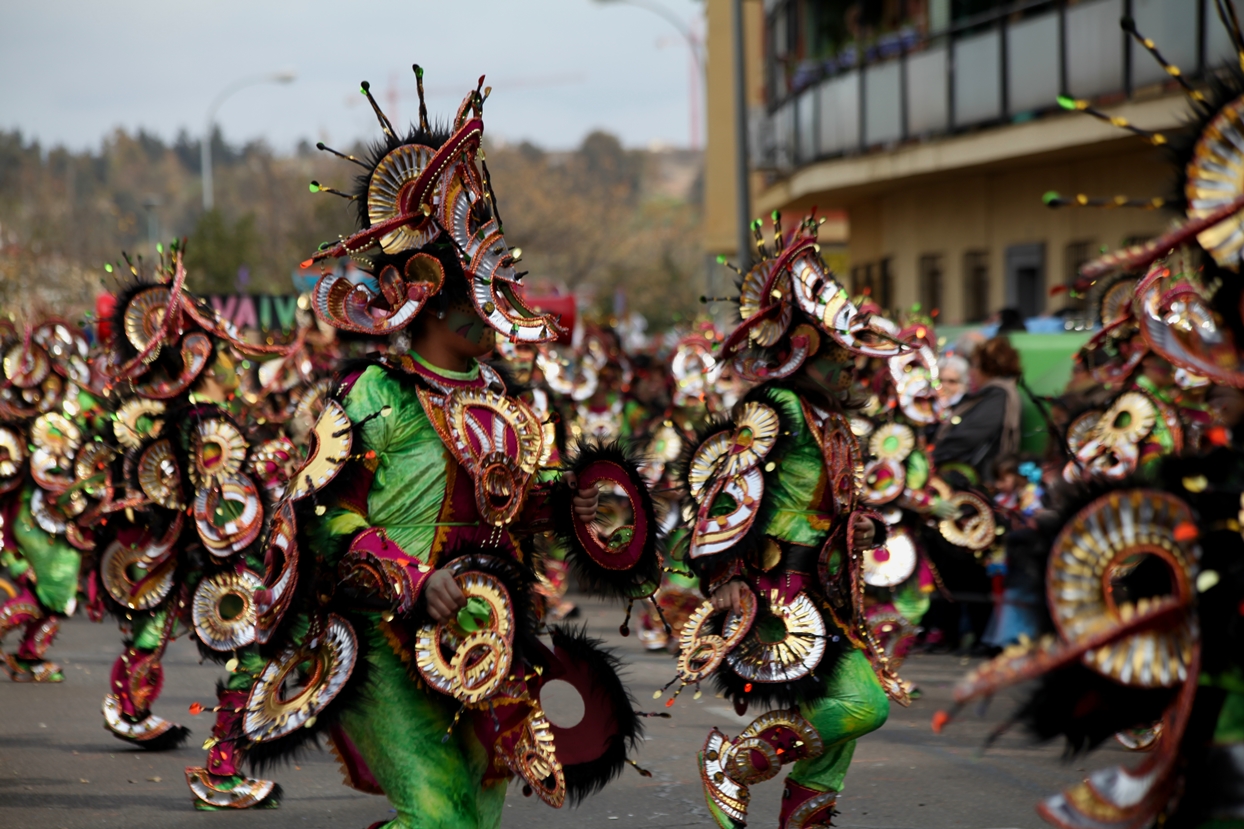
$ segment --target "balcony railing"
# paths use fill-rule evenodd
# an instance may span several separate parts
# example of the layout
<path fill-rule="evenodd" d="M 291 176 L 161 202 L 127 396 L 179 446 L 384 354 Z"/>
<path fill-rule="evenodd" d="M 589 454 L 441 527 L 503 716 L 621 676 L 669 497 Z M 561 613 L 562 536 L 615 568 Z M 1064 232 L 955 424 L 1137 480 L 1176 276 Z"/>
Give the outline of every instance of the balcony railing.
<path fill-rule="evenodd" d="M 1165 71 L 1119 27 L 1120 17 L 1131 15 L 1141 33 L 1154 40 L 1164 57 L 1193 78 L 1223 60 L 1235 60 L 1235 51 L 1214 10 L 1213 0 L 1090 0 L 1074 4 L 1059 0 L 1030 0 L 959 22 L 948 29 L 922 38 L 893 58 L 866 63 L 819 80 L 772 107 L 752 112 L 752 166 L 782 173 L 819 160 L 895 146 L 904 142 L 1027 120 L 1057 108 L 1059 94 L 1092 99 L 1130 97 L 1135 90 L 1171 81 Z"/>

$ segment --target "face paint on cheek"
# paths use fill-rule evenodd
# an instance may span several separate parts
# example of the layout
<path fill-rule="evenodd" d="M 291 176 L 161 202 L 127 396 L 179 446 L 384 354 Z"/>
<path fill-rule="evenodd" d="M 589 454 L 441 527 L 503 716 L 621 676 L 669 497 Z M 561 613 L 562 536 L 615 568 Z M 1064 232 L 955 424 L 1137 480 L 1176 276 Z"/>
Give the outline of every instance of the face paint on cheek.
<path fill-rule="evenodd" d="M 447 324 L 450 330 L 454 331 L 457 335 L 476 345 L 481 344 L 488 332 L 492 330 L 479 316 L 472 311 L 454 307 L 449 312 L 447 319 Z"/>

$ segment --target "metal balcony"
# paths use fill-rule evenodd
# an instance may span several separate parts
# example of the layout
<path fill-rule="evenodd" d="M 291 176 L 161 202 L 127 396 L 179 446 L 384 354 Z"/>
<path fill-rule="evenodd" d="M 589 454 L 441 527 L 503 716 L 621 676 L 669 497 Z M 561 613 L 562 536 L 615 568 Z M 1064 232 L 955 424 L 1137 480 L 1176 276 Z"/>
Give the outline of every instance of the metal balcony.
<path fill-rule="evenodd" d="M 959 22 L 944 31 L 904 40 L 897 56 L 860 61 L 850 69 L 832 71 L 771 106 L 751 112 L 752 165 L 782 174 L 817 161 L 890 148 L 905 143 L 1029 120 L 1055 110 L 1059 94 L 1110 102 L 1130 98 L 1136 91 L 1171 81 L 1163 69 L 1119 27 L 1120 18 L 1130 14 L 1143 34 L 1154 40 L 1164 57 L 1194 78 L 1221 61 L 1237 59 L 1230 40 L 1214 12 L 1213 0 L 1092 0 L 1073 4 L 1060 0 L 1029 0 Z"/>

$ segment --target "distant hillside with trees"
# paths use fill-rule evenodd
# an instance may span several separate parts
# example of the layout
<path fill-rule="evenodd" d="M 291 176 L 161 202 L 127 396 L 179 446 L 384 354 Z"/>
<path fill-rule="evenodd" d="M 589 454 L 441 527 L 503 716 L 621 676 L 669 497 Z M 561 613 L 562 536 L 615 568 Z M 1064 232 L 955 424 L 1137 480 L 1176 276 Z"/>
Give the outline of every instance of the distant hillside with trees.
<path fill-rule="evenodd" d="M 275 153 L 261 141 L 234 147 L 217 134 L 213 137 L 214 211 L 203 212 L 199 141 L 183 133 L 172 145 L 151 134 L 116 131 L 89 153 L 43 147 L 18 132 L 0 132 L 0 311 L 22 314 L 30 304 L 43 304 L 67 313 L 84 311 L 99 288 L 114 285 L 101 266 L 119 260 L 121 251 L 151 256 L 153 241 L 188 236 L 189 280 L 202 293 L 289 293 L 291 272 L 322 242 L 352 230 L 350 204 L 334 195 L 307 191 L 310 180 L 348 189 L 355 168 L 304 143 L 289 156 Z M 625 150 L 614 136 L 597 131 L 571 152 L 547 152 L 531 144 L 485 145 L 508 241 L 521 249 L 532 287 L 576 290 L 592 298 L 603 312 L 611 307 L 618 292 L 657 329 L 699 310 L 705 265 L 699 246 L 701 157 L 690 150 Z M 336 148 L 360 153 L 362 148 Z"/>

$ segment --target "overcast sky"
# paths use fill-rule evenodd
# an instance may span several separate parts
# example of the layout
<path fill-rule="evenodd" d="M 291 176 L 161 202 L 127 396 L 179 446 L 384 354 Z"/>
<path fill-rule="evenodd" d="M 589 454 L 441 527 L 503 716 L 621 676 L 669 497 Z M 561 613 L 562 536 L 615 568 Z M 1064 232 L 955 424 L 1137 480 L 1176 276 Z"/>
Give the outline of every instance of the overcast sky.
<path fill-rule="evenodd" d="M 485 110 L 488 135 L 510 141 L 529 140 L 548 148 L 572 148 L 592 129 L 609 129 L 630 146 L 690 145 L 689 88 L 691 65 L 688 48 L 671 25 L 645 8 L 586 0 L 224 0 L 50 0 L 9 2 L 0 11 L 0 129 L 15 129 L 46 144 L 92 149 L 114 128 L 145 129 L 171 140 L 181 128 L 200 135 L 209 104 L 231 81 L 281 70 L 294 70 L 297 80 L 287 85 L 265 84 L 241 89 L 223 104 L 216 119 L 230 143 L 262 138 L 278 150 L 290 150 L 300 138 L 343 144 L 377 135 L 376 122 L 357 84 L 368 79 L 383 108 L 391 109 L 390 90 L 397 91 L 397 116 L 405 121 L 418 115 L 412 63 L 424 65 L 430 113 L 449 117 L 481 73 L 494 88 Z M 703 33 L 702 4 L 696 0 L 636 0 L 658 2 Z"/>

